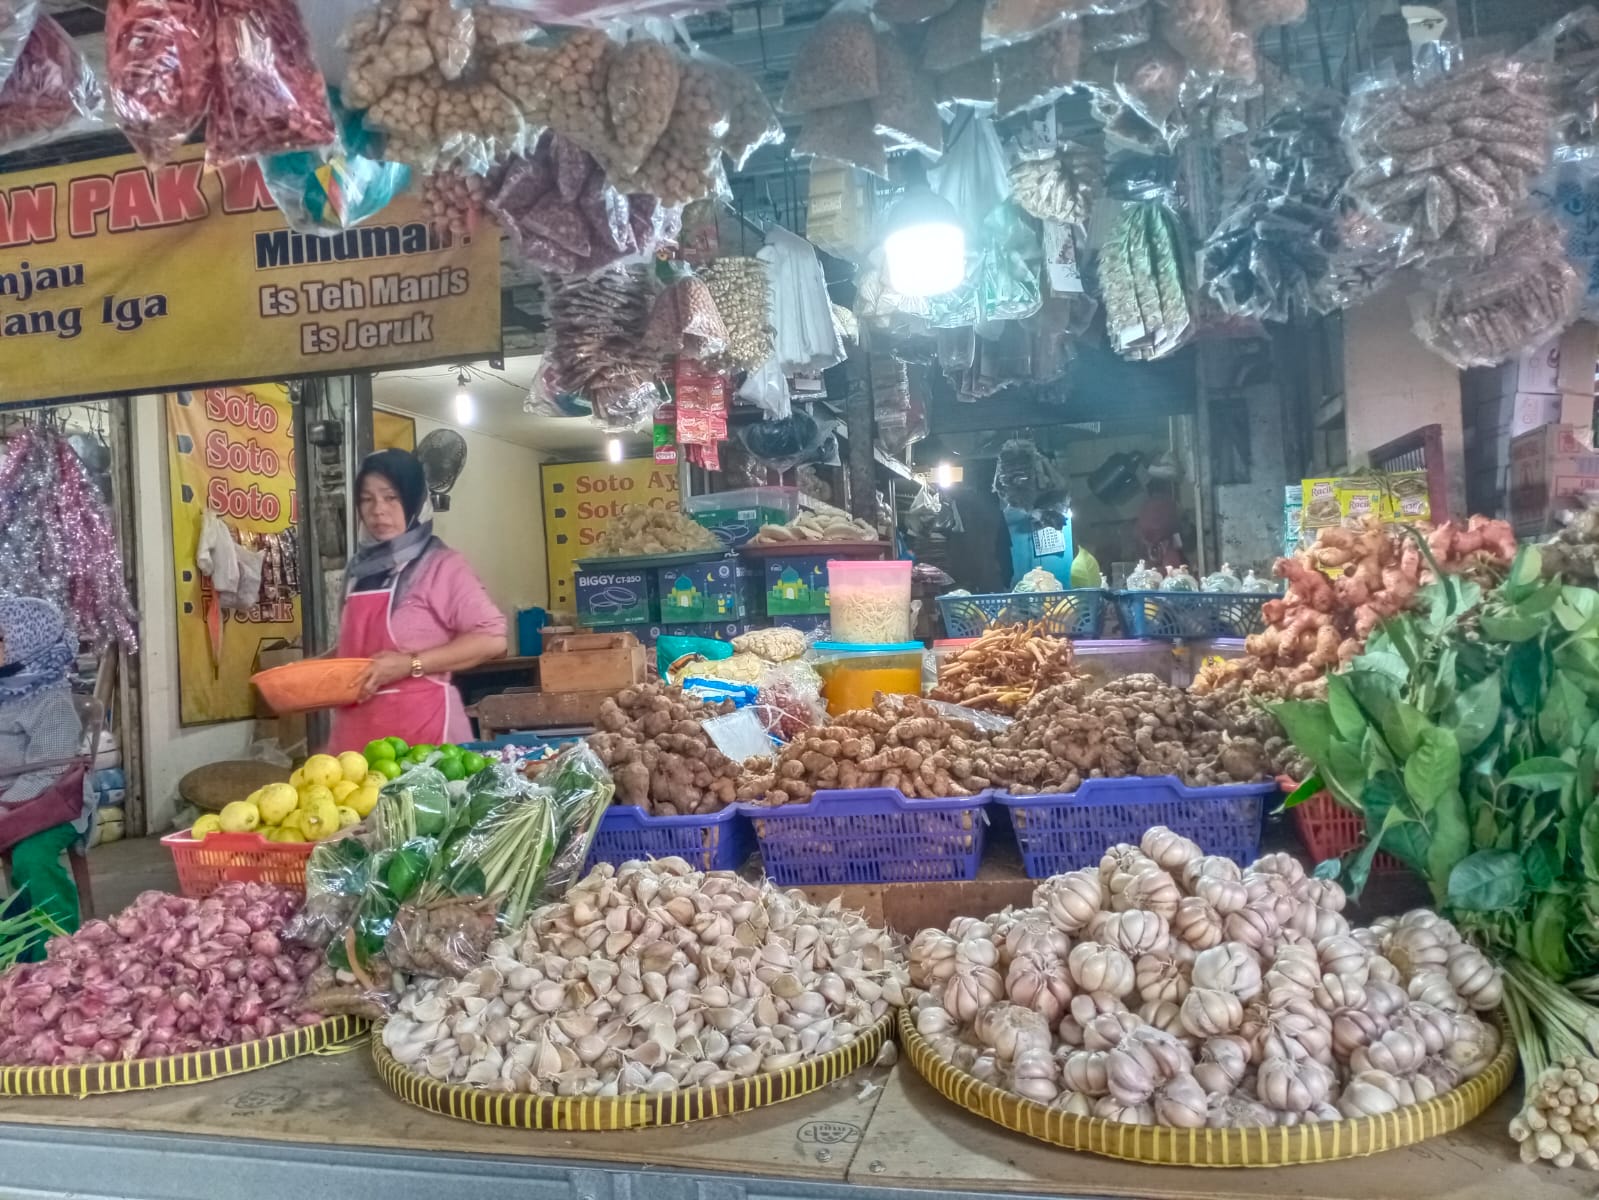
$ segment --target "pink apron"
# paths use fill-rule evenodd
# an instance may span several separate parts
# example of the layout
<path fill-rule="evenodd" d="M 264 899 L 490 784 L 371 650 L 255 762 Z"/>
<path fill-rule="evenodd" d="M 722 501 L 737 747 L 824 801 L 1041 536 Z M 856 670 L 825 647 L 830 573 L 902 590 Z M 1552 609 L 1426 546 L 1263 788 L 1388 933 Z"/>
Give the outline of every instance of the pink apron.
<path fill-rule="evenodd" d="M 383 687 L 366 702 L 336 710 L 327 752 L 360 751 L 373 739 L 397 735 L 410 744 L 439 744 L 449 741 L 452 727 L 466 724 L 463 708 L 458 722 L 452 710 L 462 706 L 448 679 L 435 676 L 416 678 L 408 676 Z M 394 639 L 390 618 L 394 593 L 392 589 L 351 593 L 345 601 L 336 653 L 339 657 L 369 658 L 382 651 L 403 652 Z"/>

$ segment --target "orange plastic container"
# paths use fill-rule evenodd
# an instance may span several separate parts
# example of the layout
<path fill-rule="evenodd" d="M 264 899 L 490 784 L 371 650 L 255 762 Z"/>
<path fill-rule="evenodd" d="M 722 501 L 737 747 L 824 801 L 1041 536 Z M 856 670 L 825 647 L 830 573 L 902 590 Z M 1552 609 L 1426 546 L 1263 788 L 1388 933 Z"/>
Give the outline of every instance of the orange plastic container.
<path fill-rule="evenodd" d="M 814 646 L 813 665 L 823 680 L 822 692 L 830 715 L 871 708 L 875 693 L 894 695 L 920 695 L 923 681 L 923 646 L 916 642 L 874 646 L 857 646 L 836 642 L 822 642 Z"/>
<path fill-rule="evenodd" d="M 371 660 L 356 658 L 317 658 L 284 664 L 253 675 L 251 679 L 268 705 L 279 715 L 351 705 L 359 700 L 359 679 Z"/>
<path fill-rule="evenodd" d="M 185 831 L 164 836 L 160 841 L 172 853 L 182 895 L 192 898 L 203 898 L 226 882 L 258 882 L 304 889 L 306 866 L 315 843 L 277 843 L 253 833 L 215 833 L 198 842 Z"/>

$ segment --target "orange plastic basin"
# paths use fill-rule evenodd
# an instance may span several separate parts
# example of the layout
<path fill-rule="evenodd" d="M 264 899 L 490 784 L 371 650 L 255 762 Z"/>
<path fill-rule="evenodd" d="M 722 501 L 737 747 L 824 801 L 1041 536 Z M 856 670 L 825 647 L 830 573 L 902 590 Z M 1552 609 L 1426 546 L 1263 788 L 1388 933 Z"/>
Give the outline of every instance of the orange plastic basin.
<path fill-rule="evenodd" d="M 359 658 L 319 658 L 286 664 L 252 675 L 252 681 L 277 715 L 352 705 L 359 699 L 359 679 L 371 660 Z"/>

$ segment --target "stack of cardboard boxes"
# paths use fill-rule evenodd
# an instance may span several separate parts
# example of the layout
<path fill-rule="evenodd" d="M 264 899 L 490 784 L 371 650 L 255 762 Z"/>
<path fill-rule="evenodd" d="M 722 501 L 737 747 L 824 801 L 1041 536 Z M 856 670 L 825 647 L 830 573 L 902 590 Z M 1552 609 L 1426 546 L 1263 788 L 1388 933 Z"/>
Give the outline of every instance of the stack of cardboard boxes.
<path fill-rule="evenodd" d="M 1498 367 L 1468 370 L 1461 376 L 1469 511 L 1508 516 L 1519 537 L 1548 531 L 1568 496 L 1599 487 L 1599 455 L 1594 448 L 1595 365 L 1599 349 L 1599 326 L 1582 320 L 1553 340 Z"/>

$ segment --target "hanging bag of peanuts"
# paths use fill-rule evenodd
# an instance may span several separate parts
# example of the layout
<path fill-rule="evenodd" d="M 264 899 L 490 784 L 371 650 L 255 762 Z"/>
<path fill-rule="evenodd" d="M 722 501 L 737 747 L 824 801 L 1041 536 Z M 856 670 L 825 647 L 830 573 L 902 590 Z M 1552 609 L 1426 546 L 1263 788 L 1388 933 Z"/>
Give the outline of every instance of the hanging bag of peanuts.
<path fill-rule="evenodd" d="M 799 51 L 779 105 L 784 113 L 799 115 L 818 109 L 874 99 L 878 92 L 876 27 L 869 13 L 854 0 L 848 0 L 828 11 Z"/>
<path fill-rule="evenodd" d="M 641 34 L 615 51 L 606 78 L 606 100 L 615 153 L 612 168 L 623 177 L 635 174 L 666 131 L 676 102 L 681 73 L 681 56 L 670 46 Z"/>
<path fill-rule="evenodd" d="M 766 264 L 754 258 L 731 256 L 717 259 L 701 272 L 701 277 L 712 296 L 727 332 L 727 349 L 713 360 L 719 365 L 736 370 L 752 370 L 764 364 L 773 354 L 774 345 L 770 319 L 770 294 Z"/>
<path fill-rule="evenodd" d="M 208 0 L 112 0 L 106 11 L 106 48 L 109 88 L 117 124 L 139 155 L 150 165 L 163 164 L 206 118 L 215 66 L 215 12 Z M 4 55 L 4 41 L 0 36 L 0 55 Z"/>
<path fill-rule="evenodd" d="M 665 130 L 629 184 L 630 188 L 655 194 L 668 204 L 684 204 L 716 193 L 724 182 L 720 162 L 722 141 L 729 129 L 730 98 L 722 74 L 700 56 L 689 56 L 680 61 L 677 92 Z"/>
<path fill-rule="evenodd" d="M 785 136 L 781 121 L 757 80 L 748 72 L 696 50 L 693 56 L 694 62 L 703 67 L 716 79 L 727 110 L 727 127 L 721 139 L 722 150 L 732 162 L 735 169 L 743 169 L 754 152 L 762 146 L 781 144 Z"/>
<path fill-rule="evenodd" d="M 255 155 L 327 147 L 337 139 L 324 78 L 315 61 L 306 27 L 294 0 L 216 0 L 216 80 L 207 127 L 207 161 L 221 164 Z"/>

